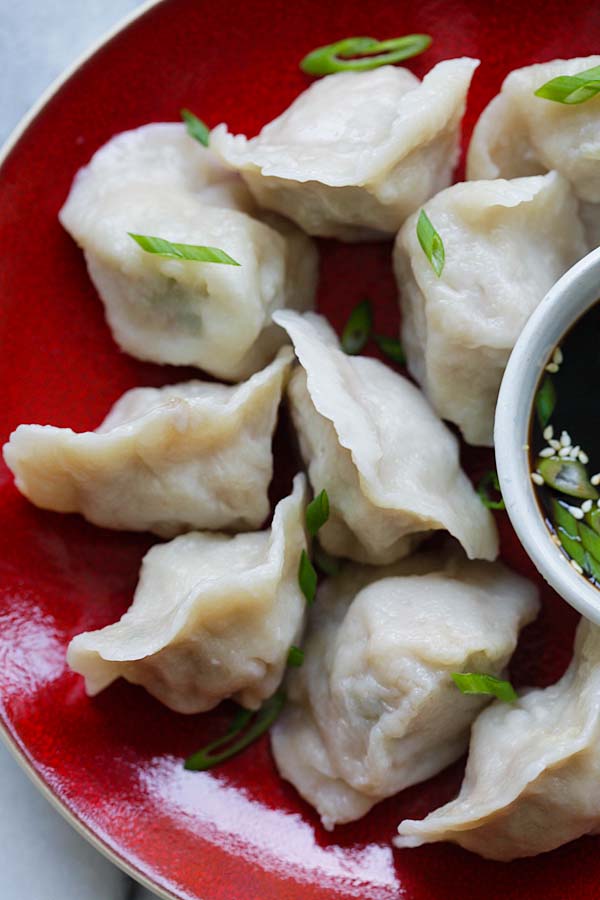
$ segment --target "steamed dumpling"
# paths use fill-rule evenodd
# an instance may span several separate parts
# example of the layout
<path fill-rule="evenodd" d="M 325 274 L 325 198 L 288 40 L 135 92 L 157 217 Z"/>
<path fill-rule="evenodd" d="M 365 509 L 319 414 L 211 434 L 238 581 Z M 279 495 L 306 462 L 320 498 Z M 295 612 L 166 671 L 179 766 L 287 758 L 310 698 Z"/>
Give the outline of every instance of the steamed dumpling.
<path fill-rule="evenodd" d="M 264 221 L 254 216 L 255 205 L 239 177 L 224 168 L 209 151 L 187 135 L 183 126 L 159 124 L 118 135 L 96 153 L 89 164 L 79 172 L 60 215 L 61 222 L 84 250 L 89 273 L 105 305 L 106 316 L 118 346 L 135 357 L 160 363 L 195 365 L 220 378 L 236 381 L 249 376 L 271 360 L 285 338 L 271 322 L 271 312 L 284 306 L 304 310 L 313 306 L 317 272 L 317 254 L 312 242 L 295 227 L 275 217 Z M 157 236 L 173 242 L 217 247 L 227 252 L 240 266 L 169 259 L 143 251 L 127 233 Z"/>
<path fill-rule="evenodd" d="M 436 841 L 452 841 L 485 857 L 505 861 L 549 851 L 582 835 L 600 832 L 600 629 L 583 619 L 578 628 L 574 658 L 564 677 L 552 687 L 527 691 L 513 705 L 497 701 L 478 718 L 473 727 L 468 763 L 462 788 L 457 798 L 420 821 L 406 820 L 399 825 L 398 847 L 412 847 Z"/>
<path fill-rule="evenodd" d="M 348 356 L 341 351 L 335 335 L 321 316 L 280 312 L 274 319 L 290 333 L 300 365 L 291 375 L 288 393 L 291 412 L 314 493 L 326 488 L 330 502 L 330 517 L 318 535 L 328 553 L 374 564 L 385 564 L 407 555 L 422 538 L 433 530 L 447 530 L 461 542 L 469 558 L 495 559 L 498 548 L 495 524 L 459 465 L 458 443 L 432 410 L 423 395 L 412 383 L 375 359 Z"/>
<path fill-rule="evenodd" d="M 304 475 L 297 475 L 292 494 L 277 505 L 270 530 L 233 536 L 193 532 L 152 548 L 144 558 L 133 604 L 119 622 L 94 632 L 80 634 L 71 641 L 67 658 L 71 668 L 85 676 L 88 694 L 95 695 L 119 677 L 142 686 L 171 709 L 184 713 L 197 713 L 213 707 L 229 696 L 248 708 L 256 708 L 277 689 L 283 675 L 290 646 L 299 641 L 304 621 L 306 602 L 298 583 L 298 566 L 302 550 L 306 548 L 304 525 L 306 490 Z"/>
<path fill-rule="evenodd" d="M 511 178 L 542 173 L 555 169 L 568 179 L 582 204 L 582 212 L 591 246 L 597 246 L 600 241 L 600 96 L 577 105 L 567 105 L 535 96 L 535 91 L 548 81 L 562 75 L 572 75 L 600 65 L 600 55 L 565 60 L 560 59 L 515 70 L 509 74 L 503 83 L 500 94 L 491 101 L 482 114 L 473 133 L 467 160 L 467 175 L 469 179 Z"/>
<path fill-rule="evenodd" d="M 506 180 L 468 182 L 454 185 L 428 201 L 424 208 L 445 245 L 445 264 L 440 278 L 436 276 L 417 238 L 417 214 L 411 217 L 399 232 L 394 249 L 394 267 L 402 305 L 402 337 L 411 374 L 417 379 L 438 415 L 458 425 L 469 444 L 493 445 L 493 423 L 497 396 L 506 363 L 525 322 L 555 281 L 586 252 L 586 244 L 575 198 L 566 179 L 554 172 L 543 176 Z"/>
<path fill-rule="evenodd" d="M 294 219 L 307 233 L 355 241 L 394 234 L 408 215 L 439 190 L 450 184 L 459 153 L 460 126 L 470 82 L 478 61 L 464 57 L 439 63 L 420 82 L 409 70 L 388 65 L 372 71 L 337 73 L 314 82 L 282 115 L 264 127 L 258 136 L 251 139 L 230 134 L 224 124 L 211 131 L 211 148 L 227 163 L 241 171 L 258 204 Z"/>
<path fill-rule="evenodd" d="M 326 828 L 361 817 L 379 800 L 434 775 L 462 755 L 467 746 L 470 724 L 490 697 L 462 695 L 451 679 L 452 672 L 471 671 L 500 675 L 513 653 L 520 629 L 535 617 L 538 607 L 535 587 L 499 564 L 468 562 L 461 553 L 454 552 L 444 557 L 423 553 L 383 570 L 354 566 L 324 584 L 311 611 L 303 667 L 288 676 L 288 705 L 272 731 L 272 746 L 279 771 L 319 813 Z"/>
<path fill-rule="evenodd" d="M 4 448 L 4 459 L 15 476 L 18 489 L 37 506 L 59 512 L 79 512 L 94 524 L 117 529 L 150 530 L 166 538 L 190 529 L 258 529 L 269 513 L 268 490 L 273 468 L 271 444 L 278 408 L 293 354 L 290 348 L 283 348 L 272 364 L 237 387 L 196 381 L 158 388 L 135 388 L 122 395 L 96 432 L 75 433 L 70 429 L 36 425 L 19 425 Z"/>
<path fill-rule="evenodd" d="M 90 228 L 101 204 L 113 195 L 132 187 L 148 190 L 149 187 L 193 194 L 207 205 L 255 214 L 256 206 L 251 195 L 239 175 L 223 166 L 213 154 L 189 136 L 184 125 L 179 123 L 154 123 L 117 134 L 96 152 L 88 164 L 79 171 L 74 180 L 72 191 L 59 216 L 68 229 Z"/>

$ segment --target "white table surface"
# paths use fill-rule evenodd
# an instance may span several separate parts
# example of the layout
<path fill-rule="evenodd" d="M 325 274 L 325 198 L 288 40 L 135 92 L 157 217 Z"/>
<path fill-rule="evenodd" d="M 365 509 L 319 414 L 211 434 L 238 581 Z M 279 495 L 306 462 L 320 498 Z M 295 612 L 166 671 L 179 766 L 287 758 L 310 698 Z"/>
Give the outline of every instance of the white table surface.
<path fill-rule="evenodd" d="M 79 836 L 37 791 L 4 747 L 0 743 L 0 900 L 155 900 L 155 895 L 134 884 Z M 140 0 L 0 0 L 0 60 L 2 68 L 0 83 L 0 144 L 4 141 L 18 122 L 49 84 L 84 51 L 122 18 L 142 4 Z"/>

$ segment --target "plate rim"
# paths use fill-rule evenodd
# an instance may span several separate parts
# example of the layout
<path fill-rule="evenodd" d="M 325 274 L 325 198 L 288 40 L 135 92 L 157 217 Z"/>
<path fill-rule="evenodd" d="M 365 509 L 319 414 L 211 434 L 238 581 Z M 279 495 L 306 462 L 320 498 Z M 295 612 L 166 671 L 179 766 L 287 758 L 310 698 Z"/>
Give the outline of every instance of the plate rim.
<path fill-rule="evenodd" d="M 69 801 L 61 798 L 57 789 L 41 769 L 36 768 L 35 762 L 28 754 L 27 744 L 20 740 L 11 730 L 10 724 L 0 711 L 0 744 L 5 746 L 17 764 L 41 794 L 70 826 L 100 854 L 137 884 L 164 900 L 204 900 L 204 895 L 199 895 L 197 887 L 192 886 L 193 896 L 188 890 L 169 881 L 170 887 L 165 887 L 154 879 L 161 876 L 158 870 L 154 870 L 156 875 L 145 873 L 135 859 L 135 853 L 129 860 L 118 846 L 112 846 L 82 817 L 69 805 Z M 19 120 L 0 146 L 0 176 L 7 160 L 22 138 L 58 93 L 80 72 L 81 68 L 109 43 L 129 27 L 163 4 L 167 5 L 170 0 L 142 0 L 141 4 L 122 17 L 110 28 L 96 39 L 45 88 L 38 98 Z"/>
<path fill-rule="evenodd" d="M 25 132 L 59 90 L 71 79 L 83 65 L 110 41 L 131 24 L 165 0 L 144 0 L 141 4 L 124 16 L 119 18 L 115 24 L 94 41 L 48 85 L 17 123 L 0 146 L 0 167 L 4 164 L 9 155 Z"/>
<path fill-rule="evenodd" d="M 156 894 L 162 900 L 183 900 L 183 895 L 174 894 L 152 880 L 106 843 L 62 801 L 33 765 L 8 730 L 2 718 L 0 716 L 0 740 L 15 761 L 41 794 L 72 828 L 110 862 L 137 883 Z M 151 0 L 151 5 L 157 5 L 164 0 Z"/>
<path fill-rule="evenodd" d="M 72 828 L 110 862 L 143 887 L 153 892 L 163 900 L 182 900 L 182 895 L 175 894 L 156 883 L 106 843 L 82 820 L 61 799 L 38 771 L 10 732 L 2 716 L 0 714 L 0 740 L 15 761 L 41 794 Z M 0 148 L 0 166 L 1 168 L 29 127 L 43 111 L 47 105 L 59 91 L 82 67 L 91 58 L 115 37 L 136 21 L 167 0 L 145 0 L 140 5 L 121 18 L 98 38 L 55 78 L 17 123 Z"/>

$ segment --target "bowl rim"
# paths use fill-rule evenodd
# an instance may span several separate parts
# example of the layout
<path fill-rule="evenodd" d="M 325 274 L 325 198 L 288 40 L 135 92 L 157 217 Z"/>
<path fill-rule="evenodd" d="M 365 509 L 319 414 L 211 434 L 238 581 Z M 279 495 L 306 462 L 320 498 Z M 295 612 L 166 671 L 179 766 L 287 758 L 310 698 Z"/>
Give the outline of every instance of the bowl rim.
<path fill-rule="evenodd" d="M 140 885 L 164 900 L 180 900 L 177 896 L 136 867 L 100 837 L 66 805 L 34 766 L 23 748 L 10 732 L 0 716 L 0 741 L 7 749 L 16 762 L 50 804 L 74 830 L 97 850 L 101 855 Z M 113 26 L 102 34 L 65 69 L 44 91 L 18 122 L 0 147 L 0 167 L 3 165 L 23 135 L 52 99 L 82 66 L 115 37 L 165 0 L 144 0 L 139 6 L 119 18 Z"/>
<path fill-rule="evenodd" d="M 512 352 L 503 377 L 496 408 L 494 434 L 497 471 L 505 506 L 513 527 L 525 550 L 544 579 L 576 610 L 596 624 L 600 624 L 600 590 L 573 568 L 564 554 L 554 543 L 540 511 L 530 475 L 529 452 L 529 428 L 537 385 L 554 349 L 577 319 L 600 301 L 600 247 L 583 258 L 564 274 L 549 291 L 529 319 L 519 337 Z"/>

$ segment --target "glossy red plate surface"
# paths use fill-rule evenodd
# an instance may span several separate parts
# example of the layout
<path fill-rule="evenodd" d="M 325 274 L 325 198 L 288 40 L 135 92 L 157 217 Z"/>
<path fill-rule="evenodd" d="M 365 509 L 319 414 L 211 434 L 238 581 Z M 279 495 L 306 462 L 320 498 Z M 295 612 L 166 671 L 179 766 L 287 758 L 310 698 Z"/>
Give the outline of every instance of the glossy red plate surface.
<path fill-rule="evenodd" d="M 122 863 L 171 896 L 208 900 L 311 900 L 315 898 L 400 898 L 426 900 L 597 897 L 600 868 L 597 840 L 585 838 L 541 858 L 504 865 L 487 862 L 447 844 L 393 853 L 389 841 L 401 817 L 418 817 L 452 796 L 460 783 L 461 765 L 378 806 L 366 819 L 327 835 L 310 808 L 275 773 L 266 739 L 214 773 L 184 773 L 181 758 L 221 730 L 229 710 L 189 718 L 171 713 L 139 689 L 120 682 L 92 701 L 85 696 L 82 680 L 65 667 L 65 648 L 73 634 L 112 622 L 128 607 L 149 537 L 98 530 L 79 518 L 38 511 L 18 495 L 7 468 L 0 462 L 0 512 L 2 519 L 0 606 L 0 712 L 9 739 L 65 810 Z M 52 97 L 8 155 L 0 171 L 1 439 L 22 422 L 51 423 L 81 429 L 93 428 L 121 392 L 135 385 L 168 383 L 182 372 L 140 363 L 120 353 L 112 340 L 80 254 L 55 218 L 75 172 L 113 133 L 151 121 L 177 119 L 180 106 L 190 106 L 212 126 L 225 119 L 233 129 L 252 133 L 279 112 L 309 83 L 296 64 L 309 49 L 346 35 L 370 34 L 383 38 L 419 30 L 434 35 L 433 48 L 410 64 L 419 76 L 440 59 L 466 54 L 483 59 L 471 92 L 465 136 L 509 69 L 537 61 L 596 52 L 600 25 L 600 7 L 583 0 L 562 4 L 514 0 L 496 4 L 471 0 L 344 1 L 333 5 L 314 0 L 209 3 L 204 0 L 167 0 L 141 16 L 90 58 Z M 377 331 L 394 334 L 398 321 L 388 245 L 345 246 L 323 241 L 320 307 L 338 329 L 352 306 L 367 294 L 375 301 Z M 575 614 L 546 587 L 542 616 L 527 632 L 512 670 L 517 683 L 547 684 L 560 675 L 569 658 Z M 520 571 L 535 575 L 502 513 L 503 558 Z M 474 477 L 491 464 L 489 453 L 470 450 L 464 461 Z"/>

